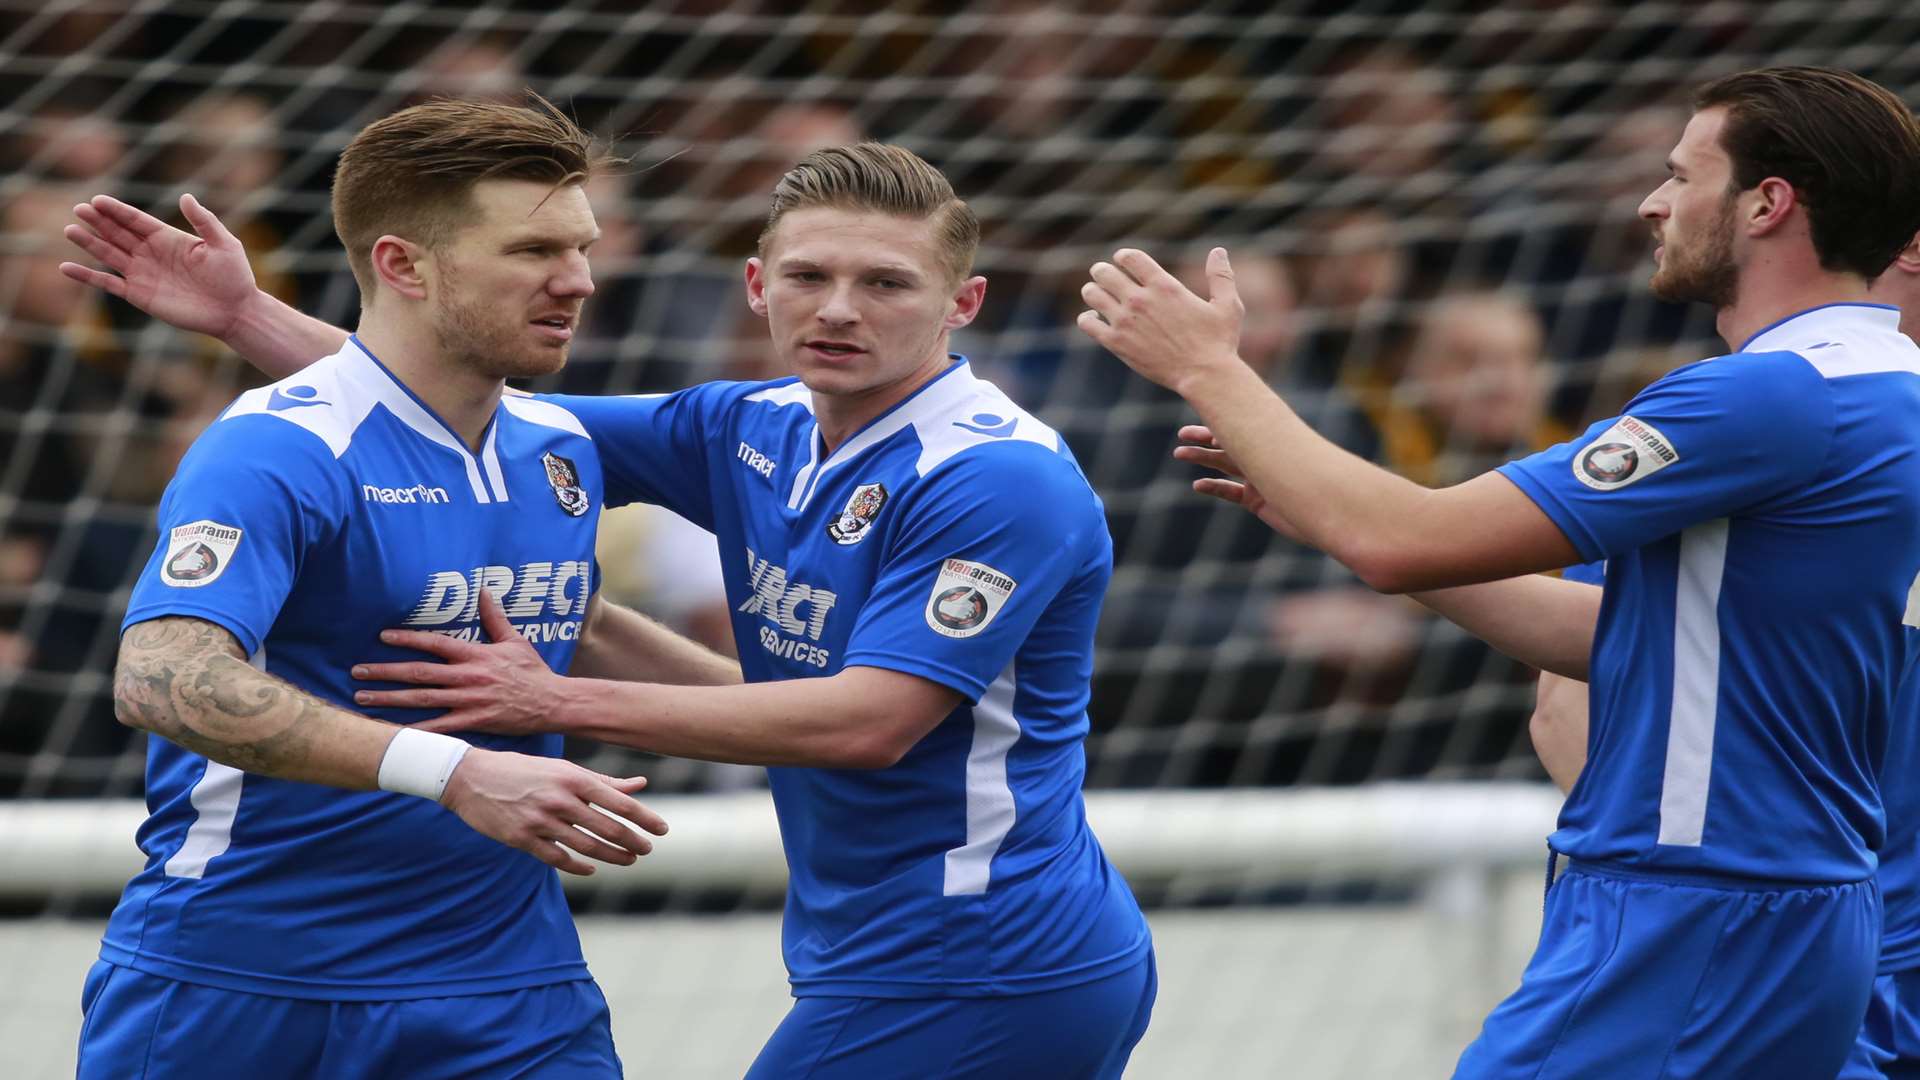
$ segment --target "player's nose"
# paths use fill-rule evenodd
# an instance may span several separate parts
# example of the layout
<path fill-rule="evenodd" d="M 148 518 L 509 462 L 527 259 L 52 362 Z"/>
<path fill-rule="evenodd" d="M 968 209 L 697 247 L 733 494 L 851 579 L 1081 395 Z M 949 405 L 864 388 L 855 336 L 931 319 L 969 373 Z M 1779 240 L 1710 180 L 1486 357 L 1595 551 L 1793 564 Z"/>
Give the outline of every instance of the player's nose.
<path fill-rule="evenodd" d="M 550 280 L 549 290 L 554 296 L 585 298 L 591 296 L 595 289 L 589 262 L 583 253 L 576 253 L 568 257 L 560 271 Z"/>
<path fill-rule="evenodd" d="M 823 323 L 838 326 L 843 326 L 858 322 L 860 317 L 857 306 L 853 301 L 851 286 L 837 286 L 828 292 L 817 312 L 817 318 Z"/>

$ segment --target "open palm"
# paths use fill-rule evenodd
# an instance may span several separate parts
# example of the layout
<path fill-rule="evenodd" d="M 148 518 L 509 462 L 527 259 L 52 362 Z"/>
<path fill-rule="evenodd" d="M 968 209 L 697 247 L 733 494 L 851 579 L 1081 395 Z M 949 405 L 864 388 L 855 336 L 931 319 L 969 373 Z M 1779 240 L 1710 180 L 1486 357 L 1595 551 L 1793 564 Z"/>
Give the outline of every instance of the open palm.
<path fill-rule="evenodd" d="M 224 338 L 255 291 L 255 278 L 241 243 L 191 195 L 183 195 L 179 206 L 195 233 L 187 233 L 110 196 L 98 195 L 73 210 L 80 223 L 66 226 L 64 236 L 108 269 L 101 270 L 69 262 L 60 264 L 63 274 L 123 299 L 156 318 L 187 330 Z"/>

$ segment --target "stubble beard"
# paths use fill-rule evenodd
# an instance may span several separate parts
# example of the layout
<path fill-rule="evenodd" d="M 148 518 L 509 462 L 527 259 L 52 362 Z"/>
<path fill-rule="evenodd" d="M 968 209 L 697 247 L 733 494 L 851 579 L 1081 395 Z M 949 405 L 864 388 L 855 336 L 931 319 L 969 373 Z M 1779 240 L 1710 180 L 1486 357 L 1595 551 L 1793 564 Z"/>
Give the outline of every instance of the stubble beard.
<path fill-rule="evenodd" d="M 442 298 L 435 309 L 433 327 L 442 355 L 462 367 L 492 378 L 508 379 L 544 376 L 562 369 L 567 357 L 567 347 L 542 348 L 529 345 L 524 339 L 525 325 L 505 324 L 500 306 L 488 304 L 483 298 L 465 298 L 457 284 L 457 275 L 449 268 L 444 276 Z"/>
<path fill-rule="evenodd" d="M 1673 302 L 1702 302 L 1718 310 L 1732 306 L 1737 298 L 1739 273 L 1733 257 L 1734 202 L 1730 193 L 1723 202 L 1721 211 L 1704 236 L 1701 249 L 1696 256 L 1689 257 L 1677 250 L 1674 242 L 1668 241 L 1665 262 L 1652 277 L 1649 288 L 1657 298 Z"/>

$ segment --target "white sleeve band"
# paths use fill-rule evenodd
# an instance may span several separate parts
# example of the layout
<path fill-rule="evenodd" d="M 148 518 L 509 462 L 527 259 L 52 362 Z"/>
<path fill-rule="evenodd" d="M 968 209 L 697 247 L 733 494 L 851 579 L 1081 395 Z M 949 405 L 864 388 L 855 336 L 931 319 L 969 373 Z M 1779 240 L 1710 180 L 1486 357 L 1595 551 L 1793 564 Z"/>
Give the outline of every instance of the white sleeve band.
<path fill-rule="evenodd" d="M 402 727 L 388 744 L 378 772 L 378 785 L 382 790 L 414 795 L 438 801 L 453 771 L 471 747 L 469 743 L 452 736 Z"/>

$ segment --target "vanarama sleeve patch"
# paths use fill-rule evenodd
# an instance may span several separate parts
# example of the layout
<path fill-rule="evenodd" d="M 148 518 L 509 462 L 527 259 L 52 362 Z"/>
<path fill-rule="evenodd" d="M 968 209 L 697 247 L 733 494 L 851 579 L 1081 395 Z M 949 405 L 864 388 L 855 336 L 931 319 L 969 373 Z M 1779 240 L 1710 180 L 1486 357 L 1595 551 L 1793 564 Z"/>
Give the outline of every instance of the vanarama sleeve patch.
<path fill-rule="evenodd" d="M 183 588 L 196 588 L 210 584 L 224 573 L 243 536 L 243 529 L 204 519 L 175 527 L 170 532 L 168 551 L 161 567 L 161 579 L 165 585 Z"/>
<path fill-rule="evenodd" d="M 1601 491 L 1613 490 L 1637 482 L 1677 461 L 1680 457 L 1672 444 L 1658 429 L 1629 415 L 1621 417 L 1595 440 L 1575 455 L 1572 470 L 1576 479 L 1589 488 Z"/>
<path fill-rule="evenodd" d="M 949 557 L 942 564 L 927 605 L 925 615 L 928 626 L 936 632 L 949 637 L 962 638 L 973 636 L 986 628 L 1002 608 L 1017 586 L 1013 579 L 985 564 Z"/>

